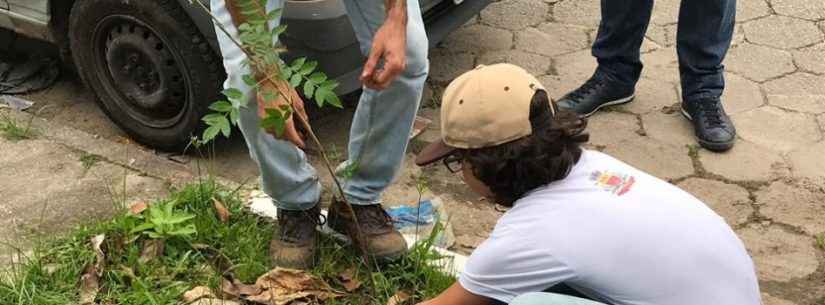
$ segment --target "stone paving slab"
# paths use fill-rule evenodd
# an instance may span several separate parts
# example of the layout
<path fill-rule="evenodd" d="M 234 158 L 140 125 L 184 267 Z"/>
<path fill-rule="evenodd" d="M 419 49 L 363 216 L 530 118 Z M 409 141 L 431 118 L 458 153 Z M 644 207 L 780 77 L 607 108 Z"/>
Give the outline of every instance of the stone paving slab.
<path fill-rule="evenodd" d="M 760 213 L 766 217 L 774 221 L 796 227 L 798 227 L 808 235 L 816 235 L 825 232 L 825 194 L 816 192 L 803 186 L 795 185 L 782 181 L 777 181 L 762 189 L 755 193 L 756 203 L 760 205 Z"/>
<path fill-rule="evenodd" d="M 737 231 L 739 237 L 743 240 L 755 263 L 759 279 L 774 281 L 787 281 L 804 277 L 809 275 L 816 271 L 818 265 L 817 252 L 813 245 L 813 241 L 811 237 L 788 232 L 777 226 L 765 227 L 750 227 Z"/>
<path fill-rule="evenodd" d="M 725 219 L 728 224 L 735 227 L 743 224 L 747 222 L 755 210 L 751 207 L 751 202 L 748 191 L 740 186 L 719 181 L 697 178 L 689 178 L 677 184 L 679 187 L 692 194 L 707 204 L 712 209 Z"/>

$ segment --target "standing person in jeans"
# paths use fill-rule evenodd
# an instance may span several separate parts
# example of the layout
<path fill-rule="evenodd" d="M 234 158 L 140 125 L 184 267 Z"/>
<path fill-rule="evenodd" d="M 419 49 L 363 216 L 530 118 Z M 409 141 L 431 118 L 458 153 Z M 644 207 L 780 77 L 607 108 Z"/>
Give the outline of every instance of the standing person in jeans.
<path fill-rule="evenodd" d="M 345 198 L 352 205 L 369 253 L 379 260 L 390 260 L 398 257 L 406 251 L 406 243 L 400 234 L 394 229 L 381 205 L 381 194 L 389 184 L 400 167 L 428 73 L 428 44 L 418 0 L 343 0 L 363 53 L 368 57 L 361 79 L 365 87 L 360 99 L 351 127 L 348 160 L 338 169 L 349 168 L 348 164 L 356 164 L 344 187 Z M 259 124 L 265 108 L 272 108 L 285 103 L 283 99 L 275 101 L 267 100 L 244 83 L 242 76 L 249 73 L 249 67 L 242 63 L 247 57 L 220 29 L 216 28 L 224 65 L 228 75 L 225 87 L 238 88 L 249 98 L 247 107 L 241 110 L 239 124 L 252 157 L 260 167 L 263 191 L 273 198 L 278 208 L 278 230 L 273 237 L 270 249 L 273 265 L 298 269 L 311 267 L 315 257 L 317 233 L 315 229 L 320 220 L 319 200 L 322 188 L 316 170 L 309 164 L 303 150 L 304 142 L 290 118 L 282 139 L 260 128 Z M 211 8 L 219 23 L 237 39 L 237 26 L 243 23 L 243 17 L 234 0 L 211 0 Z M 346 226 L 345 219 L 331 212 L 329 218 L 332 228 L 342 231 Z M 293 90 L 295 115 L 306 117 L 301 100 Z M 268 0 L 267 11 L 283 8 L 285 0 Z M 279 21 L 270 23 L 270 28 L 277 26 Z"/>
<path fill-rule="evenodd" d="M 733 147 L 736 134 L 733 124 L 723 109 L 720 98 L 725 86 L 722 63 L 731 42 L 734 29 L 736 0 L 682 0 L 680 9 L 677 38 L 677 43 L 682 91 L 682 114 L 692 122 L 697 139 L 701 146 L 713 151 L 726 151 Z M 580 114 L 589 115 L 605 106 L 623 104 L 632 101 L 635 95 L 635 85 L 639 78 L 643 66 L 640 60 L 640 48 L 651 17 L 654 0 L 637 0 L 631 1 L 601 0 L 601 10 L 602 18 L 596 39 L 592 47 L 592 54 L 598 59 L 598 68 L 587 82 L 559 100 L 559 107 L 570 109 Z"/>

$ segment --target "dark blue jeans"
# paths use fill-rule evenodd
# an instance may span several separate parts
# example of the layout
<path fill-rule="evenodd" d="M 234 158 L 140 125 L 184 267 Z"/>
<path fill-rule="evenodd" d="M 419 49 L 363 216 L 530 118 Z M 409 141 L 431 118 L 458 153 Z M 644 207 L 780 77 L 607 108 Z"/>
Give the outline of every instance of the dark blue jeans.
<path fill-rule="evenodd" d="M 736 0 L 681 0 L 677 37 L 677 51 L 679 59 L 683 100 L 688 101 L 700 98 L 720 97 L 724 88 L 723 61 L 731 42 L 734 31 Z M 654 0 L 601 0 L 601 8 L 602 18 L 597 37 L 591 49 L 599 64 L 599 71 L 607 73 L 628 85 L 635 85 L 639 78 L 643 66 L 640 59 L 640 48 L 651 17 Z"/>

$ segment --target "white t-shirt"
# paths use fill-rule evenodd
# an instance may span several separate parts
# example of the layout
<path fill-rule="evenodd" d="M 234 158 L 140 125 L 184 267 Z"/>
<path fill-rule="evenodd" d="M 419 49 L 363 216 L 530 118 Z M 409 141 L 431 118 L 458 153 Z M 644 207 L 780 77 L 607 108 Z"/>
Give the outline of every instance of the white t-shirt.
<path fill-rule="evenodd" d="M 699 200 L 679 188 L 599 152 L 585 150 L 567 178 L 533 191 L 515 203 L 514 207 L 502 216 L 489 238 L 473 252 L 459 280 L 460 284 L 470 292 L 508 303 L 516 296 L 526 293 L 541 291 L 562 282 L 588 296 L 609 304 L 660 305 L 761 305 L 759 289 L 753 263 L 743 244 L 724 220 Z"/>

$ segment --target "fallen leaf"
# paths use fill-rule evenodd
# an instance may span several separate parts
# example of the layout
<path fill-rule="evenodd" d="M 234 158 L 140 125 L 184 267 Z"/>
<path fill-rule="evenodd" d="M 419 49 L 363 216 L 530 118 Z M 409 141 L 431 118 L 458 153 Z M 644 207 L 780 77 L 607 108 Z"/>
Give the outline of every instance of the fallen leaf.
<path fill-rule="evenodd" d="M 90 264 L 85 269 L 83 274 L 80 279 L 79 298 L 80 304 L 84 305 L 87 304 L 93 304 L 95 300 L 100 287 L 99 286 L 99 278 L 98 273 L 94 265 Z"/>
<path fill-rule="evenodd" d="M 205 286 L 196 286 L 183 294 L 183 300 L 187 303 L 191 303 L 195 301 L 203 298 L 214 297 L 214 295 L 211 290 L 211 289 Z"/>
<path fill-rule="evenodd" d="M 204 298 L 188 305 L 241 305 L 239 302 L 230 300 L 216 299 L 208 299 Z"/>
<path fill-rule="evenodd" d="M 139 260 L 140 263 L 146 263 L 162 255 L 164 251 L 165 245 L 165 241 L 161 239 L 146 239 L 143 243 Z"/>
<path fill-rule="evenodd" d="M 224 294 L 232 297 L 237 298 L 245 297 L 251 295 L 257 295 L 261 293 L 261 289 L 257 286 L 245 284 L 236 279 L 228 279 L 224 277 L 221 284 L 221 289 Z"/>
<path fill-rule="evenodd" d="M 407 301 L 410 297 L 411 296 L 407 293 L 403 291 L 399 291 L 394 295 L 387 301 L 387 305 L 398 305 L 402 304 Z"/>
<path fill-rule="evenodd" d="M 261 289 L 261 293 L 256 295 L 251 295 L 245 298 L 248 301 L 270 305 L 284 305 L 301 300 L 310 300 L 321 302 L 333 298 L 341 297 L 343 294 L 334 290 L 324 281 L 301 270 L 281 268 L 276 268 L 258 278 L 255 285 Z"/>
<path fill-rule="evenodd" d="M 129 210 L 131 214 L 136 215 L 140 214 L 149 207 L 149 204 L 145 202 L 141 201 L 133 203 L 129 206 Z"/>
<path fill-rule="evenodd" d="M 105 254 L 102 248 L 103 243 L 105 239 L 105 234 L 101 234 L 95 236 L 90 239 L 91 246 L 96 256 L 96 260 L 94 264 L 87 265 L 84 269 L 84 273 L 81 275 L 79 292 L 80 304 L 92 304 L 95 300 L 100 287 L 99 281 L 101 276 L 102 276 L 105 262 Z"/>
<path fill-rule="evenodd" d="M 213 197 L 212 199 L 213 201 L 213 205 L 219 218 L 222 223 L 226 223 L 228 222 L 231 215 L 229 211 L 224 205 L 222 202 L 217 199 Z"/>
<path fill-rule="evenodd" d="M 351 292 L 357 290 L 362 284 L 360 280 L 355 277 L 356 271 L 357 270 L 353 267 L 347 269 L 339 274 L 339 278 L 341 281 L 341 285 L 345 288 L 347 292 Z"/>
<path fill-rule="evenodd" d="M 101 234 L 94 236 L 91 240 L 92 247 L 95 252 L 96 256 L 95 270 L 98 277 L 102 276 L 105 262 L 105 254 L 101 247 L 105 239 L 105 234 Z"/>

